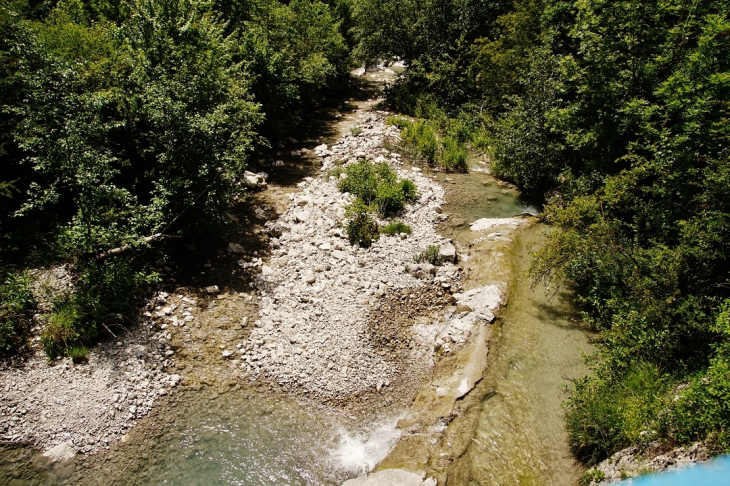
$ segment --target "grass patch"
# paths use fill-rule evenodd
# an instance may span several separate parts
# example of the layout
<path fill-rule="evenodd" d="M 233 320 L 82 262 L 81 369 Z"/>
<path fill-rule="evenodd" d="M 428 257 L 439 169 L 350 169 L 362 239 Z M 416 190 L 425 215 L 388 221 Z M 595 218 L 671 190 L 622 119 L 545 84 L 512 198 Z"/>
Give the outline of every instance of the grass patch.
<path fill-rule="evenodd" d="M 69 349 L 79 346 L 82 340 L 87 339 L 92 339 L 96 337 L 95 329 L 91 329 L 90 326 L 85 326 L 83 320 L 83 312 L 77 298 L 74 296 L 55 304 L 55 310 L 50 316 L 41 336 L 41 341 L 46 353 L 49 358 L 66 355 Z"/>
<path fill-rule="evenodd" d="M 357 126 L 350 128 L 350 132 L 352 136 L 356 136 L 360 135 L 363 131 L 361 127 Z"/>
<path fill-rule="evenodd" d="M 439 165 L 449 171 L 464 172 L 468 172 L 467 161 L 468 152 L 465 145 L 457 140 L 449 137 L 443 139 L 439 154 L 438 161 Z"/>
<path fill-rule="evenodd" d="M 4 275 L 0 288 L 0 355 L 9 355 L 14 354 L 24 347 L 31 327 L 31 317 L 28 312 L 33 308 L 35 303 L 29 287 L 29 279 L 26 274 L 9 273 Z"/>
<path fill-rule="evenodd" d="M 80 364 L 88 362 L 88 349 L 83 346 L 77 346 L 72 348 L 68 349 L 68 355 L 72 360 L 74 364 Z"/>
<path fill-rule="evenodd" d="M 429 263 L 435 266 L 439 266 L 443 264 L 443 261 L 440 255 L 440 245 L 431 245 L 421 252 L 413 256 L 416 263 Z"/>
<path fill-rule="evenodd" d="M 445 135 L 440 135 L 437 122 L 420 119 L 413 122 L 402 119 L 392 122 L 401 129 L 402 147 L 410 156 L 424 160 L 430 164 L 439 166 L 448 171 L 468 172 L 467 160 L 468 152 L 465 141 L 469 139 L 470 132 L 465 122 L 454 123 Z"/>
<path fill-rule="evenodd" d="M 410 226 L 402 222 L 391 222 L 381 227 L 380 228 L 380 233 L 392 236 L 395 235 L 404 233 L 405 234 L 411 234 L 412 230 Z"/>

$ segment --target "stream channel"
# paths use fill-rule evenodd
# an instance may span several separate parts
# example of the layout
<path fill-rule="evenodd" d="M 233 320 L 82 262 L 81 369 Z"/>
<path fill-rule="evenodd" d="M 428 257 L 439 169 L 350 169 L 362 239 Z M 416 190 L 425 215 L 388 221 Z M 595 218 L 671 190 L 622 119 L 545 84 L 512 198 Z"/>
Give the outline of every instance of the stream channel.
<path fill-rule="evenodd" d="M 395 424 L 405 411 L 400 404 L 374 412 L 356 415 L 347 410 L 274 393 L 266 387 L 226 386 L 183 389 L 155 409 L 152 414 L 127 434 L 125 442 L 77 464 L 73 477 L 79 484 L 262 485 L 338 485 L 348 479 L 372 470 L 388 453 L 401 435 Z M 488 371 L 473 393 L 481 393 L 485 398 L 469 411 L 472 439 L 465 452 L 450 465 L 448 485 L 574 485 L 581 471 L 569 454 L 560 403 L 567 398 L 563 386 L 587 372 L 580 355 L 591 352 L 590 333 L 580 326 L 567 289 L 555 293 L 541 287 L 533 288 L 525 275 L 531 246 L 543 240 L 545 228 L 537 222 L 517 231 L 512 254 L 507 256 L 513 269 L 508 303 L 494 323 Z M 446 187 L 448 220 L 438 230 L 464 248 L 473 237 L 467 224 L 481 218 L 503 218 L 537 211 L 522 200 L 517 190 L 490 177 L 482 160 L 473 160 L 471 174 L 433 174 Z M 13 479 L 13 485 L 55 484 L 58 479 L 47 473 L 40 475 L 29 466 L 22 473 L 6 477 L 0 467 L 0 479 Z M 29 462 L 37 451 L 19 448 L 2 450 L 17 456 L 14 462 Z M 330 122 L 340 126 L 319 139 L 327 141 L 352 126 L 351 118 Z"/>

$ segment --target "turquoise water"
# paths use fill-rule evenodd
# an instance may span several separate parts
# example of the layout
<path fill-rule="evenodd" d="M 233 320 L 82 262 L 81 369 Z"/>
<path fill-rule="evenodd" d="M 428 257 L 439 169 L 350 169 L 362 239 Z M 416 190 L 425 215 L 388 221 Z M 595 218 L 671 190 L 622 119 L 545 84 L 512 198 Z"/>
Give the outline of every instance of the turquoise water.
<path fill-rule="evenodd" d="M 730 456 L 724 456 L 714 460 L 680 469 L 661 473 L 651 474 L 632 479 L 622 481 L 616 484 L 623 486 L 629 485 L 634 486 L 721 486 L 730 485 Z"/>

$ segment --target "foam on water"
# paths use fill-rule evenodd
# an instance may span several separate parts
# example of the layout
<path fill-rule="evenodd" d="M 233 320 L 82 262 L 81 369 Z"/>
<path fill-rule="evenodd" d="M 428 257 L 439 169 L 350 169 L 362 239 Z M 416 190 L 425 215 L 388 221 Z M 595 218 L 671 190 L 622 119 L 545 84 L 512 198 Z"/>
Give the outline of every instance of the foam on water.
<path fill-rule="evenodd" d="M 394 446 L 402 433 L 396 427 L 399 417 L 383 422 L 363 431 L 349 431 L 342 428 L 339 432 L 339 443 L 332 452 L 332 463 L 339 469 L 355 474 L 362 474 L 367 473 L 383 460 Z"/>

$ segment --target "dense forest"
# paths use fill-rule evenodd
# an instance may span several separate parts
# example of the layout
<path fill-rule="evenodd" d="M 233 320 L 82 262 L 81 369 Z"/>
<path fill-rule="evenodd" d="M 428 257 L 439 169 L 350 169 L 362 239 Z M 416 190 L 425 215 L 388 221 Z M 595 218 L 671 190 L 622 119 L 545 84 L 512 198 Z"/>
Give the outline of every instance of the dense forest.
<path fill-rule="evenodd" d="M 400 59 L 409 68 L 386 92 L 390 108 L 419 119 L 404 126 L 404 140 L 427 159 L 459 171 L 466 167 L 446 157 L 464 143 L 489 154 L 494 173 L 545 204 L 543 218 L 552 227 L 547 245 L 536 253 L 531 272 L 536 281 L 573 287 L 585 321 L 601 332 L 597 355 L 591 358 L 592 374 L 574 383 L 566 405 L 567 425 L 575 455 L 590 465 L 629 445 L 661 441 L 670 446 L 703 440 L 718 451 L 730 451 L 730 4 L 725 0 L 564 0 L 358 0 L 281 2 L 274 0 L 12 0 L 0 6 L 0 152 L 3 162 L 0 189 L 1 263 L 4 269 L 0 351 L 10 353 L 20 349 L 29 324 L 25 309 L 31 304 L 21 267 L 39 256 L 72 262 L 79 277 L 75 296 L 57 304 L 43 334 L 48 354 L 65 353 L 100 336 L 107 320 L 121 319 L 134 305 L 134 296 L 161 277 L 149 264 L 152 234 L 190 235 L 216 227 L 228 201 L 243 189 L 239 181 L 250 155 L 292 134 L 301 119 L 358 64 Z M 123 255 L 104 257 L 105 251 L 125 245 L 133 249 Z"/>

